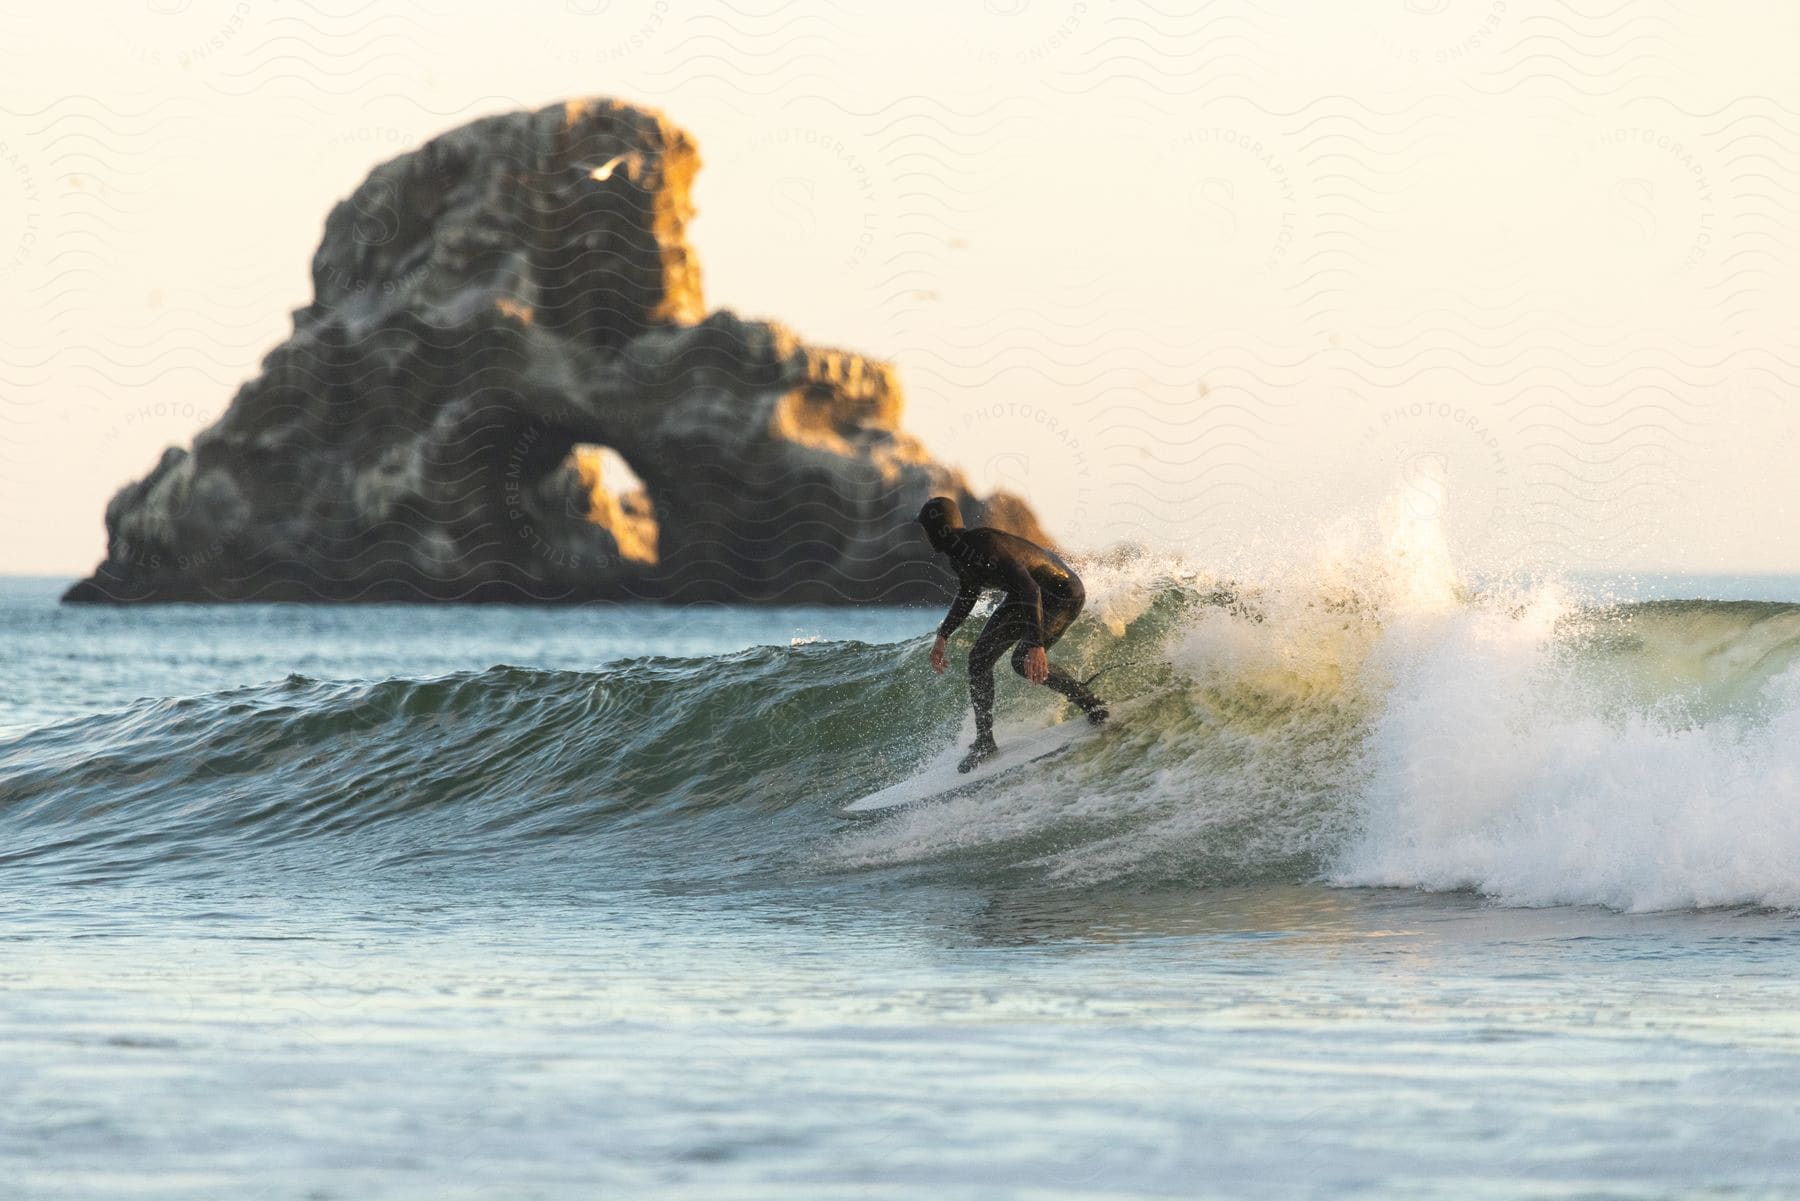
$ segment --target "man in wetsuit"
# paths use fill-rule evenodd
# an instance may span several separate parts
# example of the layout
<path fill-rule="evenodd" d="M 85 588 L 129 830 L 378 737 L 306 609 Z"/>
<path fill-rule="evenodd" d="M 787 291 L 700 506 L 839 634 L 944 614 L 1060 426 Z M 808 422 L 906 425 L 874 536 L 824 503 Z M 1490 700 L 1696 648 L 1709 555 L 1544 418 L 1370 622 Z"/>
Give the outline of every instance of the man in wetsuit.
<path fill-rule="evenodd" d="M 998 751 L 993 737 L 994 665 L 1010 646 L 1014 671 L 1032 683 L 1046 685 L 1081 707 L 1092 724 L 1102 724 L 1109 713 L 1085 684 L 1048 664 L 1047 652 L 1074 621 L 1086 600 L 1080 579 L 1056 553 L 1017 536 L 989 527 L 964 528 L 958 504 L 950 497 L 934 497 L 923 506 L 916 518 L 934 549 L 948 556 L 959 579 L 959 590 L 938 630 L 930 655 L 934 671 L 945 671 L 947 639 L 963 623 L 984 590 L 1005 590 L 1006 598 L 989 618 L 971 651 L 968 663 L 970 693 L 976 718 L 977 736 L 958 768 L 965 773 Z"/>

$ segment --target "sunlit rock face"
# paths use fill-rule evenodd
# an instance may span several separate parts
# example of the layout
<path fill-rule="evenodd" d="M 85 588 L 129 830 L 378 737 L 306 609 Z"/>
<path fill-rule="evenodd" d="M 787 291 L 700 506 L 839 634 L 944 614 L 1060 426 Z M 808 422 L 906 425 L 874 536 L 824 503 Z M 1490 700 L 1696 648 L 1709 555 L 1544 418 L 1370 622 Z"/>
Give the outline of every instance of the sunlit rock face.
<path fill-rule="evenodd" d="M 477 120 L 379 167 L 329 217 L 313 265 L 314 299 L 217 422 L 117 494 L 107 507 L 108 558 L 65 599 L 83 601 L 303 600 L 904 602 L 941 598 L 944 578 L 909 519 L 930 494 L 955 495 L 975 518 L 1045 541 L 1029 508 L 1011 495 L 981 500 L 899 428 L 901 392 L 890 367 L 853 353 L 809 347 L 782 326 L 705 311 L 698 260 L 684 237 L 698 155 L 691 137 L 658 113 L 604 99 Z M 642 486 L 615 496 L 597 466 L 601 446 L 621 455 Z"/>

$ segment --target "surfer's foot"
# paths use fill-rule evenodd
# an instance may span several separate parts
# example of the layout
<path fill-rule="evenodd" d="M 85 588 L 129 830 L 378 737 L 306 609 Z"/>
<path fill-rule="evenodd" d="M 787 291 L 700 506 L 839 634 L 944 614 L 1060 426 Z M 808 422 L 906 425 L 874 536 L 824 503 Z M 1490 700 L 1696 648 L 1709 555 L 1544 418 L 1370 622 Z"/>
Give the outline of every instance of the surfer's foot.
<path fill-rule="evenodd" d="M 968 773 L 981 763 L 995 755 L 999 750 L 991 736 L 984 739 L 978 738 L 971 746 L 968 752 L 958 764 L 958 772 Z"/>

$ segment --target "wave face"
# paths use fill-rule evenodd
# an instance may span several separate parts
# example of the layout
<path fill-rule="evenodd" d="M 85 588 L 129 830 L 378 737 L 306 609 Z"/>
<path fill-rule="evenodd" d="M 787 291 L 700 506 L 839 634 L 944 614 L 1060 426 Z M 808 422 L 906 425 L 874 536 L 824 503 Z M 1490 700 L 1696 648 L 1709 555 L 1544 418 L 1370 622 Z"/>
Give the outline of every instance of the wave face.
<path fill-rule="evenodd" d="M 965 709 L 961 677 L 931 674 L 921 640 L 898 645 L 815 643 L 694 659 L 646 658 L 588 673 L 498 668 L 437 678 L 352 685 L 306 679 L 137 706 L 31 731 L 0 746 L 0 864 L 86 882 L 146 872 L 208 873 L 329 867 L 571 875 L 611 886 L 684 878 L 849 881 L 870 870 L 899 868 L 994 884 L 1195 886 L 1275 879 L 1481 891 L 1513 905 L 1588 903 L 1630 909 L 1800 903 L 1800 605 L 1703 601 L 1581 606 L 1551 587 L 1478 597 L 1317 572 L 1304 582 L 1225 586 L 1187 573 L 1094 569 L 1091 613 L 1055 655 L 1124 704 L 1116 730 L 1096 744 L 960 797 L 871 822 L 839 822 L 833 810 L 897 779 L 955 737 Z M 1003 682 L 1002 728 L 1063 717 L 1059 699 Z"/>
<path fill-rule="evenodd" d="M 501 667 L 431 679 L 345 685 L 291 676 L 281 683 L 178 700 L 141 702 L 125 710 L 38 729 L 0 747 L 0 863 L 55 865 L 93 878 L 179 863 L 202 868 L 253 861 L 396 864 L 442 858 L 536 864 L 611 855 L 648 862 L 676 844 L 690 853 L 723 852 L 722 864 L 742 860 L 745 836 L 775 816 L 798 821 L 816 775 L 830 768 L 845 779 L 877 779 L 880 747 L 922 740 L 930 721 L 954 720 L 952 697 L 922 694 L 917 672 L 897 672 L 899 647 L 820 643 L 693 659 L 649 658 L 586 673 Z"/>

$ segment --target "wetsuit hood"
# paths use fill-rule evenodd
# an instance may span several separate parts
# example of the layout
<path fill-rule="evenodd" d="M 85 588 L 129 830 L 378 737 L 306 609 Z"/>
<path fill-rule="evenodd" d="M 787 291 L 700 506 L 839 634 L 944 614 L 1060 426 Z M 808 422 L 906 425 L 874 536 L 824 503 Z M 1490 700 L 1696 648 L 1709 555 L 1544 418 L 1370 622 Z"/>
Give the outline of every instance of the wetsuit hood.
<path fill-rule="evenodd" d="M 933 548 L 941 551 L 947 548 L 955 534 L 963 530 L 963 519 L 957 502 L 952 497 L 938 496 L 930 499 L 921 508 L 915 520 L 924 528 L 927 537 Z"/>

